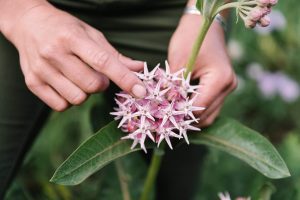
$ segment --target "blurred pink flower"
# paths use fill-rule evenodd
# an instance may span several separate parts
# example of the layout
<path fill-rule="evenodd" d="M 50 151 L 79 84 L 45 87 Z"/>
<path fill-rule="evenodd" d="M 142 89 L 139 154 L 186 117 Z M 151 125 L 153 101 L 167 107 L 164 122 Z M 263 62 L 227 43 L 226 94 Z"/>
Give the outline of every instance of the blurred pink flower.
<path fill-rule="evenodd" d="M 237 40 L 232 39 L 228 41 L 227 47 L 230 58 L 232 58 L 232 59 L 237 61 L 241 60 L 244 54 L 244 50 L 242 46 Z"/>
<path fill-rule="evenodd" d="M 276 72 L 274 73 L 266 71 L 263 70 L 261 65 L 257 63 L 251 63 L 247 68 L 247 73 L 250 78 L 256 81 L 261 92 L 265 98 L 271 98 L 275 96 L 275 95 L 279 95 L 284 101 L 289 103 L 295 101 L 299 98 L 300 94 L 300 87 L 298 83 L 287 75 L 281 72 Z"/>

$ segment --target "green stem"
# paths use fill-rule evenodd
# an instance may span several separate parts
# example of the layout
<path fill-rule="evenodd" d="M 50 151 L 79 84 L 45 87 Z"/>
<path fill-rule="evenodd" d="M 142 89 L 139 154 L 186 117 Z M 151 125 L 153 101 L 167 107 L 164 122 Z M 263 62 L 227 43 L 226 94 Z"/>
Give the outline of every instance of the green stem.
<path fill-rule="evenodd" d="M 215 12 L 214 15 L 216 15 L 216 14 L 221 12 L 222 11 L 230 8 L 234 8 L 238 9 L 247 6 L 245 7 L 253 6 L 257 5 L 257 2 L 255 1 L 246 1 L 248 2 L 241 1 L 243 2 L 237 1 L 239 2 L 235 2 L 227 3 L 219 7 L 218 8 Z"/>
<path fill-rule="evenodd" d="M 199 34 L 193 46 L 191 55 L 190 55 L 186 69 L 184 76 L 186 78 L 191 71 L 192 73 L 196 60 L 196 59 L 198 55 L 203 42 L 206 35 L 213 20 L 214 19 L 209 19 L 205 17 L 204 17 L 201 25 Z"/>
<path fill-rule="evenodd" d="M 116 168 L 119 180 L 122 193 L 123 197 L 123 200 L 131 200 L 128 184 L 128 180 L 127 176 L 124 171 L 121 161 L 122 160 L 116 160 L 115 163 Z"/>
<path fill-rule="evenodd" d="M 148 200 L 150 196 L 151 190 L 152 190 L 158 173 L 161 163 L 164 154 L 164 150 L 163 150 L 165 145 L 166 144 L 162 143 L 160 148 L 156 148 L 154 151 L 152 156 L 151 159 L 150 167 L 149 167 L 143 190 L 141 195 L 140 200 Z"/>
<path fill-rule="evenodd" d="M 227 3 L 219 7 L 218 8 L 215 12 L 214 15 L 216 15 L 216 14 L 221 12 L 222 11 L 226 9 L 232 8 L 236 8 L 240 7 L 240 6 L 242 3 L 238 1 L 239 2 L 235 2 Z"/>
<path fill-rule="evenodd" d="M 273 193 L 274 193 L 276 189 L 274 185 L 272 183 L 268 182 L 269 183 L 264 184 L 259 193 L 258 200 L 271 200 L 271 197 Z"/>

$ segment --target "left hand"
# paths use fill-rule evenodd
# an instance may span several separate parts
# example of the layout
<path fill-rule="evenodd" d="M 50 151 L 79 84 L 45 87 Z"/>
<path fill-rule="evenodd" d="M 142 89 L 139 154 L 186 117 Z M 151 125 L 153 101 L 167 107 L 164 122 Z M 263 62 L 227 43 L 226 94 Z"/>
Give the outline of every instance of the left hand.
<path fill-rule="evenodd" d="M 213 22 L 207 34 L 197 58 L 193 73 L 192 74 L 192 79 L 199 79 L 199 92 L 200 94 L 195 102 L 195 106 L 201 106 L 206 108 L 206 110 L 195 113 L 196 117 L 200 118 L 199 126 L 204 127 L 208 126 L 213 123 L 213 122 L 218 115 L 222 107 L 225 97 L 236 88 L 237 84 L 236 76 L 233 70 L 226 50 L 226 46 L 224 36 L 224 32 L 221 26 L 217 22 Z M 182 15 L 182 17 L 169 45 L 168 61 L 169 61 L 171 70 L 174 72 L 186 65 L 193 45 L 197 37 L 200 28 L 201 20 L 201 16 L 189 14 Z"/>

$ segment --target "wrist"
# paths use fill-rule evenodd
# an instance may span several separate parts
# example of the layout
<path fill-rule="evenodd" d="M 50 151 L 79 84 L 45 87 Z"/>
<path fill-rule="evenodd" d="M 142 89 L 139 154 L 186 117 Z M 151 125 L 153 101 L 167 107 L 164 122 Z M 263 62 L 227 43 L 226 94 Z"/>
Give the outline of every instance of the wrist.
<path fill-rule="evenodd" d="M 199 11 L 195 5 L 190 5 L 188 4 L 184 10 L 184 15 L 197 15 L 202 17 L 202 15 L 200 11 Z M 225 32 L 227 28 L 227 24 L 225 19 L 222 14 L 219 14 L 219 13 L 215 16 L 214 21 L 215 22 L 216 22 L 222 27 Z"/>
<path fill-rule="evenodd" d="M 10 37 L 13 32 L 13 28 L 17 23 L 27 12 L 36 7 L 42 5 L 51 5 L 45 0 L 25 0 L 27 1 L 21 0 L 0 0 L 0 32 L 2 32 L 4 36 L 10 39 Z"/>

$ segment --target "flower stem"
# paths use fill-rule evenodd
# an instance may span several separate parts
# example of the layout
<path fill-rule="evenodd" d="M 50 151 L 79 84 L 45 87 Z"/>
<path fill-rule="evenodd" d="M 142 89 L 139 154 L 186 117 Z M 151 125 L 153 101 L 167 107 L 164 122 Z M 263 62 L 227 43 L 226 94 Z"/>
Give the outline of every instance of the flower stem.
<path fill-rule="evenodd" d="M 235 2 L 227 3 L 219 7 L 214 14 L 215 16 L 218 12 L 219 13 L 224 10 L 226 9 L 233 8 L 237 8 L 242 5 L 242 3 L 238 1 L 239 2 Z"/>
<path fill-rule="evenodd" d="M 115 165 L 117 172 L 119 180 L 122 193 L 123 197 L 123 200 L 131 200 L 129 189 L 128 183 L 128 179 L 127 176 L 124 171 L 121 160 L 116 160 L 115 163 Z"/>
<path fill-rule="evenodd" d="M 184 76 L 186 78 L 191 71 L 192 73 L 196 60 L 196 59 L 198 55 L 203 42 L 206 35 L 213 20 L 214 19 L 209 19 L 205 17 L 203 17 L 202 23 L 201 25 L 199 34 L 193 46 L 191 55 L 190 55 L 186 69 Z"/>
<path fill-rule="evenodd" d="M 158 173 L 161 163 L 164 153 L 164 148 L 165 144 L 163 142 L 160 147 L 155 149 L 151 158 L 151 162 L 148 171 L 144 186 L 140 199 L 141 200 L 148 200 L 150 196 L 151 190 L 152 190 Z"/>

